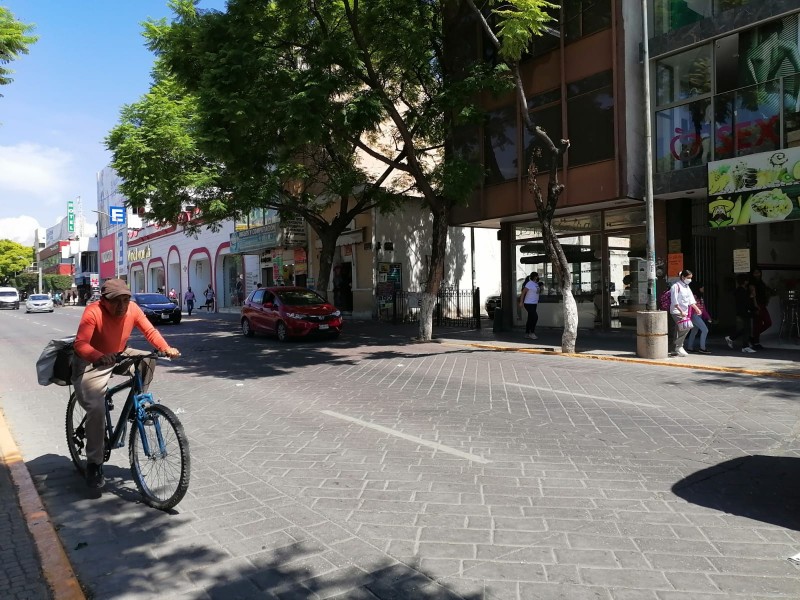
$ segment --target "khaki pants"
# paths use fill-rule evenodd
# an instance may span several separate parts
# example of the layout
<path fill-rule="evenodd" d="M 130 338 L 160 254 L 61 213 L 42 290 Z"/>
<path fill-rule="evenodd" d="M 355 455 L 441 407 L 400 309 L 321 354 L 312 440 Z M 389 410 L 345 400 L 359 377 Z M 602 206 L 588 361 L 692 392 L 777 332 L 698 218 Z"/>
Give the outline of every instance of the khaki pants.
<path fill-rule="evenodd" d="M 101 465 L 104 461 L 105 415 L 105 407 L 104 398 L 112 373 L 120 367 L 116 365 L 108 367 L 94 367 L 75 354 L 73 361 L 73 370 L 72 383 L 75 389 L 78 402 L 86 412 L 85 430 L 86 434 L 86 452 L 87 462 Z M 145 392 L 153 376 L 155 367 L 155 359 L 151 358 L 142 362 L 142 373 Z M 149 352 L 128 348 L 122 354 L 126 356 L 138 356 L 149 354 Z"/>

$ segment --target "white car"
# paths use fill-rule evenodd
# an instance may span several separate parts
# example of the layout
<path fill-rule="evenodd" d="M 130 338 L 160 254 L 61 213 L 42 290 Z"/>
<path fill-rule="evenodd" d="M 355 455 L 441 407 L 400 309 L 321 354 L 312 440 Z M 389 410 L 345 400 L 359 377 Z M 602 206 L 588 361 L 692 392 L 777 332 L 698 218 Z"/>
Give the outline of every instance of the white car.
<path fill-rule="evenodd" d="M 54 305 L 52 299 L 49 294 L 30 294 L 26 301 L 26 313 L 35 312 L 54 312 Z"/>

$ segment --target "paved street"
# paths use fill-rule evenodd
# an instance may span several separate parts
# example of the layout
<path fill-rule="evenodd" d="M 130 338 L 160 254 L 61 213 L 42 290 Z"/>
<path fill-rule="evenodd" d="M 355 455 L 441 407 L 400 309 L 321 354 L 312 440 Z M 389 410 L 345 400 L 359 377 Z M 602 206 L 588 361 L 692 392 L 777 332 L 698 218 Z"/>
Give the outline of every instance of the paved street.
<path fill-rule="evenodd" d="M 800 567 L 786 559 L 800 552 L 800 406 L 797 380 L 545 355 L 491 351 L 454 343 L 410 344 L 407 336 L 365 335 L 344 334 L 339 341 L 280 344 L 272 338 L 242 338 L 232 320 L 201 316 L 161 330 L 185 358 L 159 368 L 152 390 L 181 417 L 191 442 L 192 480 L 188 495 L 170 515 L 143 506 L 130 476 L 126 450 L 116 450 L 105 473 L 111 477 L 101 500 L 89 499 L 68 458 L 64 433 L 67 388 L 36 386 L 34 361 L 48 339 L 74 333 L 81 311 L 66 309 L 48 315 L 0 312 L 0 405 L 87 596 L 97 599 L 193 598 L 514 599 L 672 600 L 800 598 Z"/>

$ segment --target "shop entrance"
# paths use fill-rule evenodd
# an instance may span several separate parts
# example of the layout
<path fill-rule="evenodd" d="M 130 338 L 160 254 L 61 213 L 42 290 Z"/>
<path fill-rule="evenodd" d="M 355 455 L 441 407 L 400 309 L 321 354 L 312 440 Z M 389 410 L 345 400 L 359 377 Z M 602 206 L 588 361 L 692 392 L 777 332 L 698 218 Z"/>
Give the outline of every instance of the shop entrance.
<path fill-rule="evenodd" d="M 605 236 L 607 272 L 604 281 L 606 292 L 603 299 L 604 326 L 613 329 L 636 329 L 636 313 L 646 308 L 648 290 L 646 252 L 646 234 L 639 231 L 633 232 L 616 232 Z"/>

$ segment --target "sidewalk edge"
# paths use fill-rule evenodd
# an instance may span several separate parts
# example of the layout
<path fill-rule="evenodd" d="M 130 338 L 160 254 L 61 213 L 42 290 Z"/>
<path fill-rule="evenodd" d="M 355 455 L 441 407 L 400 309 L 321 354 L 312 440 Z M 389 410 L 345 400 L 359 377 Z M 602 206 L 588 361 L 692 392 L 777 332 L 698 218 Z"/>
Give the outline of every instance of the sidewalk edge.
<path fill-rule="evenodd" d="M 525 348 L 502 346 L 481 343 L 463 342 L 451 339 L 443 342 L 449 345 L 460 346 L 465 346 L 496 351 L 539 354 L 606 361 L 624 362 L 642 364 L 718 372 L 800 380 L 800 374 L 786 373 L 775 371 L 754 370 L 735 367 L 729 367 L 672 362 L 664 360 L 622 357 L 580 353 L 563 353 L 557 350 L 537 348 Z"/>
<path fill-rule="evenodd" d="M 7 425 L 3 412 L 0 409 L 0 460 L 8 467 L 13 484 L 16 488 L 18 500 L 22 513 L 32 537 L 38 553 L 43 574 L 51 590 L 54 600 L 85 600 L 85 596 L 75 575 L 64 549 L 34 485 L 33 481 Z"/>

